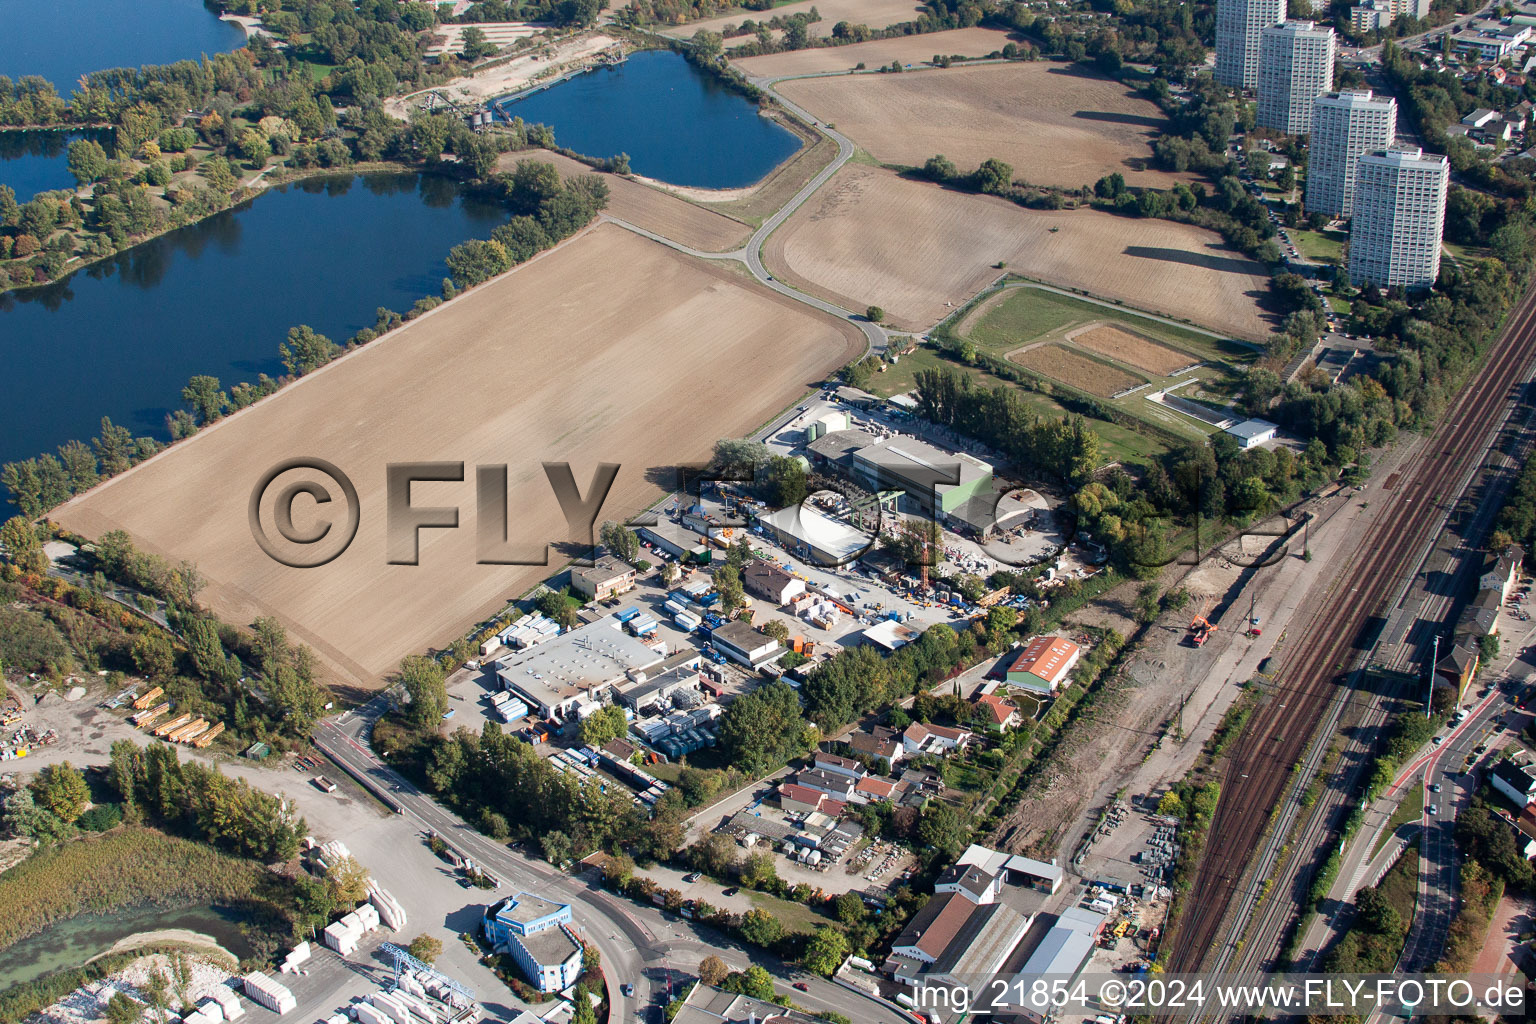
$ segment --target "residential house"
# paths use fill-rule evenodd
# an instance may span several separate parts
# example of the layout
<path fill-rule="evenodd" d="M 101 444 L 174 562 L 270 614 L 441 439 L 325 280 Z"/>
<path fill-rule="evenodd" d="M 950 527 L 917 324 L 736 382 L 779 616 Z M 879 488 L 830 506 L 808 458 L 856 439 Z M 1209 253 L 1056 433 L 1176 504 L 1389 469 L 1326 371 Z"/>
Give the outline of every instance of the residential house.
<path fill-rule="evenodd" d="M 935 882 L 934 893 L 957 893 L 976 904 L 994 903 L 1002 889 L 1003 880 L 1001 874 L 990 873 L 975 865 L 955 864 L 944 871 Z"/>
<path fill-rule="evenodd" d="M 875 760 L 884 759 L 894 766 L 905 754 L 902 737 L 893 729 L 882 726 L 877 726 L 868 731 L 861 731 L 851 734 L 845 741 L 854 754 Z"/>
<path fill-rule="evenodd" d="M 814 789 L 786 781 L 777 788 L 781 808 L 787 812 L 799 814 L 803 816 L 815 813 L 823 813 L 835 818 L 841 815 L 846 809 L 846 803 Z"/>
<path fill-rule="evenodd" d="M 886 801 L 896 804 L 900 802 L 906 791 L 906 786 L 899 781 L 894 781 L 876 776 L 866 776 L 858 780 L 855 787 L 854 798 L 856 802 L 864 803 Z"/>
<path fill-rule="evenodd" d="M 775 606 L 781 606 L 807 590 L 805 580 L 790 574 L 778 566 L 761 559 L 755 559 L 744 564 L 741 569 L 742 586 L 748 594 L 770 602 Z"/>
<path fill-rule="evenodd" d="M 1497 763 L 1490 774 L 1490 781 L 1494 789 L 1511 801 L 1517 809 L 1523 810 L 1536 802 L 1536 769 L 1528 765 L 1517 764 L 1510 760 L 1502 760 Z"/>
<path fill-rule="evenodd" d="M 1499 604 L 1507 601 L 1517 585 L 1523 569 L 1523 548 L 1517 544 L 1512 544 L 1502 552 L 1489 554 L 1485 560 L 1482 576 L 1479 583 L 1480 589 L 1495 589 L 1499 591 Z"/>
<path fill-rule="evenodd" d="M 974 734 L 966 729 L 914 722 L 902 733 L 902 748 L 906 754 L 928 754 L 945 755 L 969 742 Z"/>
<path fill-rule="evenodd" d="M 1022 724 L 1024 717 L 1019 707 L 1007 698 L 995 693 L 979 696 L 975 703 L 978 710 L 982 712 L 989 726 L 1005 731 L 1017 727 Z"/>
<path fill-rule="evenodd" d="M 1438 684 L 1456 688 L 1458 701 L 1479 668 L 1480 658 L 1478 647 L 1474 644 L 1463 642 L 1456 642 L 1440 659 L 1435 668 Z"/>
<path fill-rule="evenodd" d="M 818 752 L 814 758 L 814 767 L 823 772 L 835 775 L 842 775 L 857 781 L 863 778 L 868 773 L 863 765 L 857 760 L 823 752 Z"/>
<path fill-rule="evenodd" d="M 795 779 L 795 783 L 803 787 L 818 791 L 844 802 L 850 800 L 856 785 L 856 780 L 850 776 L 817 769 L 799 772 Z"/>

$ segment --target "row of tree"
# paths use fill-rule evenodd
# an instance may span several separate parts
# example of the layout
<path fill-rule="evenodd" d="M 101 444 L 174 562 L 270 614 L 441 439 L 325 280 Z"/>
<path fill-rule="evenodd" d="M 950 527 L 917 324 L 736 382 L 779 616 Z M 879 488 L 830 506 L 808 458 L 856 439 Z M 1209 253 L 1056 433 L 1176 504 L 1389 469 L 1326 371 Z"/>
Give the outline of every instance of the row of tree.
<path fill-rule="evenodd" d="M 227 777 L 215 768 L 198 761 L 180 762 L 176 748 L 161 742 L 142 747 L 127 739 L 112 743 L 107 780 L 129 811 L 152 817 L 168 829 L 209 843 L 230 853 L 268 863 L 287 861 L 296 855 L 308 827 L 287 803 L 252 787 L 246 781 Z"/>

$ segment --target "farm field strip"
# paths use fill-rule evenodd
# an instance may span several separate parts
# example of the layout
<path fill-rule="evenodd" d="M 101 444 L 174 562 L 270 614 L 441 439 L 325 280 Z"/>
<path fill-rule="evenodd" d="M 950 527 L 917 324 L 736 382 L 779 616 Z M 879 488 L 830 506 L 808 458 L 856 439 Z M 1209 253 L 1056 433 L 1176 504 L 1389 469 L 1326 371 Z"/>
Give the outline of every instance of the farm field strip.
<path fill-rule="evenodd" d="M 1002 50 L 1010 40 L 1010 34 L 1003 30 L 972 27 L 833 47 L 821 47 L 739 59 L 733 63 L 747 75 L 759 78 L 851 72 L 861 63 L 871 70 L 896 60 L 904 64 L 930 60 L 936 54 L 981 58 Z M 818 4 L 825 20 L 826 5 Z"/>
<path fill-rule="evenodd" d="M 663 29 L 663 34 L 680 39 L 691 39 L 697 31 L 722 32 L 728 26 L 738 26 L 749 20 L 763 25 L 778 15 L 787 18 L 816 9 L 821 18 L 807 26 L 812 37 L 830 37 L 833 27 L 840 21 L 865 25 L 872 29 L 882 29 L 894 24 L 914 20 L 921 12 L 921 6 L 911 0 L 801 0 L 762 11 L 743 9 L 734 13 Z M 726 48 L 750 40 L 751 36 L 740 36 L 725 39 Z"/>
<path fill-rule="evenodd" d="M 1144 382 L 1145 378 L 1134 375 L 1108 362 L 1097 359 L 1058 343 L 1033 344 L 1010 355 L 1010 360 L 1026 368 L 1054 379 L 1080 391 L 1105 399 Z"/>
<path fill-rule="evenodd" d="M 1113 323 L 1103 323 L 1068 333 L 1066 341 L 1158 377 L 1165 377 L 1191 366 L 1194 361 L 1189 354 L 1178 351 L 1144 337 Z"/>
<path fill-rule="evenodd" d="M 1192 177 L 1153 168 L 1151 144 L 1167 125 L 1160 108 L 1117 81 L 1073 66 L 1036 61 L 921 69 L 915 73 L 862 75 L 795 79 L 778 83 L 776 91 L 845 133 L 882 163 L 917 167 L 936 154 L 944 154 L 965 173 L 992 157 L 1010 164 L 1016 179 L 1039 185 L 1078 187 L 1114 172 L 1122 173 L 1129 184 L 1164 189 Z"/>

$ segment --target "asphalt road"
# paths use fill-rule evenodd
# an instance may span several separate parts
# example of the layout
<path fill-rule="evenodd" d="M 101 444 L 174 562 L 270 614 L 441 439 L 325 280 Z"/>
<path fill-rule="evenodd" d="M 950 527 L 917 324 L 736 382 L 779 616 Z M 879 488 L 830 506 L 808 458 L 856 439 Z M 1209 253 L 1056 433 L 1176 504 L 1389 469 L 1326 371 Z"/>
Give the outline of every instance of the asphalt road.
<path fill-rule="evenodd" d="M 756 962 L 783 982 L 805 983 L 807 991 L 788 991 L 794 1001 L 813 1011 L 833 1010 L 857 1021 L 908 1024 L 911 1019 L 895 1005 L 845 985 L 803 973 L 757 951 L 747 949 L 711 929 L 615 897 L 597 886 L 521 856 L 473 829 L 375 756 L 367 743 L 372 724 L 385 708 L 382 697 L 362 708 L 322 722 L 314 733 L 315 744 L 344 770 L 389 805 L 399 808 L 401 843 L 420 843 L 419 829 L 430 829 L 499 879 L 502 894 L 525 890 L 572 905 L 577 931 L 600 951 L 605 974 L 617 983 L 633 982 L 635 997 L 612 991 L 614 1021 L 650 1020 L 648 1007 L 665 998 L 668 982 L 692 976 L 699 961 L 714 953 L 737 967 Z"/>

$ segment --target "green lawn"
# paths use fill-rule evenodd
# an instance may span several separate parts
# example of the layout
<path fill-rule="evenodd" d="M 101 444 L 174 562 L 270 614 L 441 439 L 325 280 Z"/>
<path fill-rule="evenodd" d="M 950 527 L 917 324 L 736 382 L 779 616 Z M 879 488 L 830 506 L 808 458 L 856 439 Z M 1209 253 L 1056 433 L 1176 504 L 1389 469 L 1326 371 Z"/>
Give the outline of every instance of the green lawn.
<path fill-rule="evenodd" d="M 1424 791 L 1422 785 L 1415 784 L 1402 800 L 1379 836 L 1371 854 L 1373 859 L 1387 843 L 1399 827 L 1408 822 L 1421 820 L 1424 806 Z"/>
<path fill-rule="evenodd" d="M 1330 308 L 1336 313 L 1343 315 L 1349 315 L 1351 312 L 1351 301 L 1340 296 L 1326 293 L 1324 297 Z"/>
<path fill-rule="evenodd" d="M 942 357 L 934 349 L 924 346 L 902 357 L 899 363 L 874 376 L 868 388 L 872 393 L 887 397 L 914 389 L 916 374 L 923 369 L 946 368 L 956 370 L 970 377 L 974 386 L 990 390 L 998 386 L 1017 387 L 1023 400 L 1041 416 L 1060 417 L 1067 414 L 1067 410 L 1052 398 L 1001 379 L 981 369 L 967 366 Z M 1167 451 L 1169 447 L 1156 439 L 1109 421 L 1093 419 L 1090 424 L 1102 440 L 1102 449 L 1106 462 L 1120 462 L 1144 465 Z"/>
<path fill-rule="evenodd" d="M 830 919 L 804 905 L 763 893 L 743 889 L 749 896 L 754 907 L 768 912 L 780 921 L 786 932 L 813 933 L 817 928 L 830 923 Z"/>
<path fill-rule="evenodd" d="M 1303 256 L 1312 261 L 1338 265 L 1342 262 L 1343 245 L 1347 238 L 1345 232 L 1328 230 L 1317 232 L 1305 229 L 1298 229 L 1290 232 Z"/>
<path fill-rule="evenodd" d="M 1443 243 L 1445 250 L 1459 262 L 1473 261 L 1485 258 L 1490 254 L 1485 247 L 1463 245 L 1447 241 Z"/>
<path fill-rule="evenodd" d="M 1007 296 L 999 300 L 971 324 L 964 336 L 981 349 L 1001 355 L 1037 338 L 1096 320 L 1113 319 L 1139 333 L 1190 353 L 1200 359 L 1222 361 L 1245 361 L 1254 358 L 1255 351 L 1249 347 L 1145 318 L 1124 307 L 1109 307 L 1027 286 L 1009 289 Z"/>

